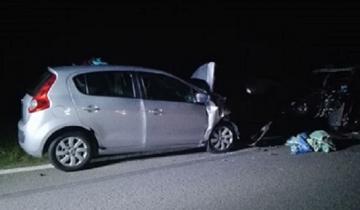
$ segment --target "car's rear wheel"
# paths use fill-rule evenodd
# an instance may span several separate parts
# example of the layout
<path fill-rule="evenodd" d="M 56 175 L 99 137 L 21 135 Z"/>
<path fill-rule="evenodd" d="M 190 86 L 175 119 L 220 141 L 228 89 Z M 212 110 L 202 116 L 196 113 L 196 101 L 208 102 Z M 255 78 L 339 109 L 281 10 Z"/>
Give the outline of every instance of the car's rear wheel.
<path fill-rule="evenodd" d="M 207 149 L 209 152 L 218 153 L 226 152 L 232 149 L 234 146 L 237 136 L 231 124 L 225 123 L 221 123 L 213 129 L 213 130 L 208 141 Z"/>
<path fill-rule="evenodd" d="M 91 144 L 87 135 L 85 135 L 81 132 L 68 132 L 61 135 L 54 139 L 50 145 L 49 150 L 49 158 L 52 164 L 57 168 L 64 171 L 73 171 L 81 169 L 85 167 L 90 161 L 92 155 L 92 151 Z"/>

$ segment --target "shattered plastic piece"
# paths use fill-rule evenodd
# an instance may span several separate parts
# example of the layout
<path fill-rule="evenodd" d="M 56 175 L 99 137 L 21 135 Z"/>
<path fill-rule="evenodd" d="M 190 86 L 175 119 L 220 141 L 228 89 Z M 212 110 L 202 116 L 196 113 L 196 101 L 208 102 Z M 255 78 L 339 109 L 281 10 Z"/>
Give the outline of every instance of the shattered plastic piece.
<path fill-rule="evenodd" d="M 259 132 L 251 137 L 252 140 L 256 139 L 255 140 L 255 141 L 248 146 L 256 146 L 259 141 L 262 140 L 265 135 L 269 130 L 272 123 L 272 121 L 269 122 L 261 128 Z"/>
<path fill-rule="evenodd" d="M 290 146 L 291 154 L 301 154 L 305 153 L 312 152 L 312 148 L 310 146 L 307 142 L 307 139 L 308 137 L 306 133 L 300 133 L 296 136 L 297 137 L 293 136 L 289 139 L 287 141 L 285 145 L 288 146 Z"/>
<path fill-rule="evenodd" d="M 336 148 L 334 144 L 331 139 L 331 136 L 325 131 L 321 130 L 317 130 L 317 131 L 312 132 L 307 140 L 308 144 L 311 145 L 311 146 L 315 152 L 325 152 L 327 153 L 331 151 L 336 151 Z"/>

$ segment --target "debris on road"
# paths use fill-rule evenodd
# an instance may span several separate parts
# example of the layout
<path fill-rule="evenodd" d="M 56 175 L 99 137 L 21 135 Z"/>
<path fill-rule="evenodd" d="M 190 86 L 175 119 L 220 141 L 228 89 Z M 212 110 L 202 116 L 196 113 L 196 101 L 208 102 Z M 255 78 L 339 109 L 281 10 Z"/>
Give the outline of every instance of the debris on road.
<path fill-rule="evenodd" d="M 334 144 L 331 139 L 331 137 L 326 131 L 322 130 L 317 130 L 308 135 L 306 132 L 300 133 L 296 136 L 292 136 L 285 144 L 286 146 L 290 146 L 291 154 L 301 154 L 311 152 L 313 151 L 318 152 L 323 152 L 328 153 L 331 151 L 336 151 L 336 148 Z"/>
<path fill-rule="evenodd" d="M 325 152 L 327 153 L 331 151 L 336 151 L 336 148 L 334 144 L 331 139 L 331 137 L 326 131 L 322 130 L 320 130 L 312 132 L 307 140 L 307 141 L 311 146 L 315 152 Z"/>
<path fill-rule="evenodd" d="M 307 142 L 308 135 L 305 133 L 300 133 L 296 136 L 293 136 L 289 139 L 287 141 L 285 145 L 288 146 L 290 146 L 291 153 L 294 154 L 301 154 L 305 153 L 312 152 L 312 148 L 311 147 Z"/>

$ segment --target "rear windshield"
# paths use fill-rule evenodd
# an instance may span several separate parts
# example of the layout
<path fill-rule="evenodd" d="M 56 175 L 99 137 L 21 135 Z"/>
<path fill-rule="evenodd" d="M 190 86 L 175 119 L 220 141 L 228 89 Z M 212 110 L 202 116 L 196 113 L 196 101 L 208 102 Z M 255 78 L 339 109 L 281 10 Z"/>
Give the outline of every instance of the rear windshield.
<path fill-rule="evenodd" d="M 34 96 L 44 84 L 47 80 L 51 77 L 52 73 L 48 71 L 47 71 L 43 73 L 39 79 L 28 87 L 27 90 L 28 94 L 31 94 L 29 95 Z"/>

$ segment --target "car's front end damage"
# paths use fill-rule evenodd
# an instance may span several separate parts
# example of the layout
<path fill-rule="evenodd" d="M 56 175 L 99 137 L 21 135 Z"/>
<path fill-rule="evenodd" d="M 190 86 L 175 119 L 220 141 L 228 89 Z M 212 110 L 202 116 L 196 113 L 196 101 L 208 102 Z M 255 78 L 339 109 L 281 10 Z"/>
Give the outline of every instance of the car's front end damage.
<path fill-rule="evenodd" d="M 311 131 L 319 129 L 342 135 L 356 133 L 360 132 L 360 72 L 358 67 L 350 67 L 346 68 L 328 68 L 316 69 L 306 76 L 306 86 L 303 81 L 297 82 L 293 82 L 289 85 L 279 85 L 279 90 L 286 90 L 284 91 L 271 91 L 274 89 L 266 86 L 266 82 L 253 82 L 246 86 L 246 91 L 250 99 L 251 108 L 255 107 L 257 112 L 262 114 L 262 121 L 259 120 L 258 126 L 260 129 L 250 138 L 253 142 L 250 146 L 255 146 L 265 135 L 282 136 L 305 131 Z M 261 111 L 273 112 L 272 117 L 266 117 L 266 113 Z M 267 109 L 270 106 L 278 108 L 271 111 Z M 280 97 L 280 103 L 276 103 L 276 96 Z M 255 117 L 252 112 L 249 118 Z M 262 89 L 266 89 L 266 92 L 261 92 Z M 259 98 L 262 100 L 254 100 Z M 268 98 L 272 99 L 267 101 Z"/>
<path fill-rule="evenodd" d="M 226 98 L 220 95 L 216 94 L 212 94 L 211 98 L 208 103 L 206 109 L 207 109 L 208 117 L 208 127 L 205 133 L 205 139 L 209 139 L 209 137 L 212 131 L 216 126 L 218 124 L 222 122 L 230 123 L 234 128 L 235 130 L 237 139 L 241 138 L 240 137 L 240 133 L 236 124 L 231 121 L 230 118 L 231 111 L 226 107 Z"/>
<path fill-rule="evenodd" d="M 240 133 L 238 128 L 236 124 L 230 120 L 230 116 L 231 112 L 226 106 L 226 98 L 214 92 L 214 83 L 215 79 L 214 75 L 215 71 L 215 62 L 210 62 L 199 67 L 192 76 L 192 80 L 201 80 L 207 83 L 205 85 L 200 83 L 194 84 L 206 92 L 208 96 L 208 100 L 206 102 L 206 109 L 208 116 L 208 126 L 204 135 L 204 139 L 210 146 L 212 141 L 219 140 L 213 145 L 216 149 L 212 148 L 215 152 L 219 152 L 226 151 L 232 148 L 240 139 Z M 229 132 L 226 136 L 225 134 L 228 128 Z M 220 129 L 221 132 L 217 134 L 215 133 Z M 215 146 L 220 147 L 217 150 Z M 229 141 L 229 145 L 227 145 L 227 141 Z"/>

